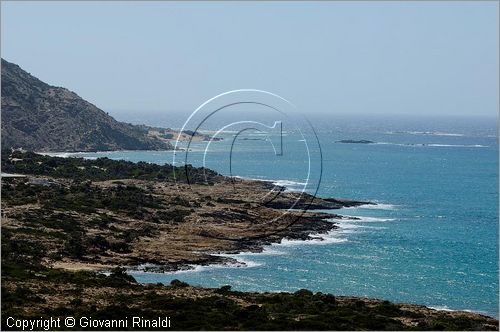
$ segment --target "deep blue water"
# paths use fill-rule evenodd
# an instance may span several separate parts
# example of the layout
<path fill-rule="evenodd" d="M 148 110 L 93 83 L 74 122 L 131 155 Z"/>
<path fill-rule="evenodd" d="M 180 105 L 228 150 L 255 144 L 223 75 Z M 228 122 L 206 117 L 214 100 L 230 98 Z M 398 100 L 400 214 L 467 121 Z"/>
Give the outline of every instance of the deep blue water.
<path fill-rule="evenodd" d="M 240 254 L 232 257 L 247 263 L 247 267 L 198 267 L 192 271 L 169 274 L 133 273 L 140 282 L 168 282 L 175 278 L 197 285 L 214 287 L 229 284 L 238 290 L 259 291 L 292 291 L 302 288 L 342 295 L 366 296 L 443 308 L 473 310 L 498 317 L 498 132 L 496 119 L 460 119 L 404 120 L 378 119 L 324 121 L 313 119 L 323 153 L 323 172 L 318 195 L 370 200 L 382 203 L 376 208 L 356 208 L 333 211 L 346 215 L 363 217 L 361 221 L 341 221 L 339 230 L 323 236 L 324 241 L 288 241 L 268 247 L 263 254 Z M 308 164 L 303 142 L 297 132 L 289 131 L 283 138 L 284 156 L 276 157 L 267 141 L 255 140 L 263 137 L 251 132 L 237 141 L 233 155 L 233 175 L 274 180 L 286 180 L 291 189 L 299 189 L 304 182 Z M 111 158 L 163 163 L 172 161 L 172 152 L 146 152 L 83 153 L 85 157 L 107 156 Z M 225 141 L 213 143 L 206 157 L 206 165 L 228 175 L 228 148 L 233 134 L 227 133 Z M 191 161 L 199 165 L 205 143 L 196 143 L 189 154 Z M 379 144 L 343 144 L 334 142 L 341 139 L 366 139 Z M 317 173 L 311 176 L 312 181 L 318 178 Z"/>

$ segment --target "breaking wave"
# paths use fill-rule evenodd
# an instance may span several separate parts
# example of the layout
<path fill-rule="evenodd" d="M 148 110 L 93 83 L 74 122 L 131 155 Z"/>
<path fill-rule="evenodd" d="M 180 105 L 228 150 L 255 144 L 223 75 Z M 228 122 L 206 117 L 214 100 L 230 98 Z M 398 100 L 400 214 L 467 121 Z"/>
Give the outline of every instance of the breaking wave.
<path fill-rule="evenodd" d="M 402 134 L 415 135 L 436 136 L 446 136 L 459 137 L 463 137 L 464 135 L 465 134 L 457 133 L 453 133 L 434 131 L 387 131 L 386 134 Z"/>

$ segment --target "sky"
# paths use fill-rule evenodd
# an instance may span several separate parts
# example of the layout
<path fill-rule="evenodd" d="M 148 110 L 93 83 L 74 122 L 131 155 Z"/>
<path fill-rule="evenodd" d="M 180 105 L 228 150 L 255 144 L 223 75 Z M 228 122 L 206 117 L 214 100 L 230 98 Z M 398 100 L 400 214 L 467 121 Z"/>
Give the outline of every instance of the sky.
<path fill-rule="evenodd" d="M 360 2 L 160 2 L 1 2 L 1 55 L 47 83 L 68 88 L 99 107 L 118 117 L 129 113 L 190 112 L 211 97 L 229 90 L 251 88 L 273 92 L 291 101 L 305 114 L 328 114 L 468 115 L 497 116 L 499 108 L 499 2 Z"/>

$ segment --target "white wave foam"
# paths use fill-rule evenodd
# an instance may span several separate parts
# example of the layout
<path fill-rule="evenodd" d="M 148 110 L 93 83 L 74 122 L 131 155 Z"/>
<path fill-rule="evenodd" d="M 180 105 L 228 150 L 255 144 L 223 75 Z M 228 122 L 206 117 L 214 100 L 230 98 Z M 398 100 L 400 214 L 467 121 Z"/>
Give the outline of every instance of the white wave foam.
<path fill-rule="evenodd" d="M 357 223 L 353 223 L 341 222 L 337 224 L 338 226 L 337 232 L 341 234 L 348 234 L 364 232 L 366 229 L 375 230 L 381 229 L 385 229 L 385 227 L 374 226 L 370 226 L 363 224 L 359 224 L 363 222 L 361 221 Z"/>
<path fill-rule="evenodd" d="M 143 272 L 146 273 L 159 273 L 169 275 L 175 275 L 189 273 L 195 273 L 207 270 L 209 267 L 214 269 L 217 268 L 221 268 L 228 267 L 221 264 L 214 264 L 209 266 L 195 265 L 189 265 L 190 269 L 177 270 L 173 271 L 157 272 Z"/>
<path fill-rule="evenodd" d="M 264 247 L 263 252 L 259 253 L 261 255 L 278 256 L 287 255 L 287 253 L 282 251 L 272 249 L 268 247 Z"/>
<path fill-rule="evenodd" d="M 321 245 L 343 243 L 348 242 L 348 240 L 339 236 L 341 234 L 338 230 L 333 230 L 325 234 L 310 234 L 311 239 L 305 240 L 286 239 L 282 239 L 280 243 L 272 244 L 272 246 L 282 247 L 286 247 L 306 245 Z"/>
<path fill-rule="evenodd" d="M 466 144 L 429 144 L 426 146 L 435 147 L 456 147 L 475 148 L 484 148 L 488 147 L 488 146 L 477 144 L 468 145 Z"/>
<path fill-rule="evenodd" d="M 413 143 L 403 143 L 385 142 L 375 142 L 374 145 L 392 145 L 396 146 L 413 147 L 421 147 L 425 146 L 425 144 Z"/>
<path fill-rule="evenodd" d="M 347 209 L 368 209 L 393 210 L 397 209 L 397 205 L 381 203 L 377 203 L 375 204 L 363 204 L 358 206 L 346 207 L 344 208 Z"/>
<path fill-rule="evenodd" d="M 263 265 L 263 263 L 253 261 L 242 258 L 240 257 L 245 255 L 241 253 L 237 253 L 239 254 L 212 254 L 213 256 L 226 257 L 231 258 L 236 260 L 236 262 L 234 263 L 224 264 L 220 264 L 208 265 L 207 267 L 215 266 L 219 266 L 228 268 L 241 267 L 248 268 L 257 267 Z"/>
<path fill-rule="evenodd" d="M 367 226 L 351 223 L 351 221 L 357 221 L 355 220 L 350 220 L 350 222 L 342 222 L 338 223 L 338 227 L 341 229 L 347 229 L 347 230 L 363 228 L 367 228 Z"/>
<path fill-rule="evenodd" d="M 258 181 L 269 182 L 279 186 L 302 186 L 307 185 L 307 182 L 303 182 L 288 180 L 272 180 L 260 178 L 254 178 L 242 176 L 232 176 L 235 178 L 245 180 Z"/>
<path fill-rule="evenodd" d="M 255 262 L 250 260 L 242 259 L 237 256 L 240 254 L 211 254 L 217 256 L 233 258 L 236 262 L 224 264 L 217 264 L 203 265 L 189 264 L 189 269 L 170 271 L 160 272 L 156 272 L 144 271 L 144 269 L 149 267 L 153 267 L 156 265 L 146 264 L 140 265 L 137 270 L 131 270 L 128 272 L 136 273 L 159 274 L 174 275 L 190 273 L 197 273 L 209 270 L 219 269 L 236 268 L 250 268 L 257 267 L 263 265 L 263 263 Z"/>
<path fill-rule="evenodd" d="M 381 222 L 394 221 L 397 219 L 393 218 L 383 218 L 377 217 L 359 216 L 346 216 L 344 217 L 356 218 L 360 218 L 358 219 L 349 219 L 349 222 Z"/>
<path fill-rule="evenodd" d="M 376 142 L 375 145 L 393 145 L 397 146 L 416 147 L 441 147 L 462 148 L 484 148 L 488 147 L 488 146 L 477 144 L 452 144 L 424 143 L 403 143 L 383 142 Z"/>
<path fill-rule="evenodd" d="M 83 152 L 72 152 L 74 153 L 68 152 L 35 152 L 38 154 L 51 157 L 58 157 L 67 158 L 79 155 L 79 154 L 83 154 Z"/>
<path fill-rule="evenodd" d="M 464 135 L 465 134 L 453 133 L 437 132 L 435 132 L 430 135 L 437 136 L 448 136 L 459 137 L 463 137 Z"/>
<path fill-rule="evenodd" d="M 280 256 L 287 255 L 287 253 L 283 251 L 277 250 L 272 248 L 272 244 L 264 247 L 262 252 L 241 252 L 237 254 L 232 255 L 233 258 L 241 256 Z"/>
<path fill-rule="evenodd" d="M 491 315 L 491 314 L 485 311 L 468 309 L 452 309 L 447 306 L 443 305 L 444 306 L 427 306 L 428 308 L 441 311 L 453 312 L 460 311 L 468 312 L 473 313 L 478 313 L 484 315 Z"/>
<path fill-rule="evenodd" d="M 288 180 L 271 180 L 259 178 L 254 178 L 239 176 L 232 176 L 235 178 L 246 180 L 257 181 L 261 181 L 271 183 L 277 186 L 280 186 L 285 187 L 285 191 L 299 191 L 303 190 L 306 185 L 308 184 L 307 182 L 303 182 Z"/>
<path fill-rule="evenodd" d="M 428 306 L 428 308 L 441 311 L 447 311 L 451 312 L 452 311 L 456 311 L 454 310 L 453 310 L 446 306 Z"/>
<path fill-rule="evenodd" d="M 263 265 L 263 263 L 247 260 L 242 259 L 238 259 L 238 263 L 239 262 L 245 265 L 243 267 L 248 268 L 258 267 Z M 241 265 L 235 263 L 233 267 L 242 267 Z"/>
<path fill-rule="evenodd" d="M 342 222 L 344 223 L 339 223 L 338 226 L 337 232 L 341 234 L 346 234 L 359 233 L 360 231 L 360 229 L 366 228 L 366 227 L 362 225 L 358 225 L 350 223 L 348 223 Z"/>
<path fill-rule="evenodd" d="M 344 238 L 340 238 L 326 237 L 324 238 L 319 237 L 308 240 L 297 240 L 283 239 L 279 245 L 286 247 L 289 246 L 310 245 L 323 245 L 337 243 L 343 243 L 348 241 L 348 240 Z"/>
<path fill-rule="evenodd" d="M 199 265 L 189 265 L 193 269 L 185 270 L 181 270 L 170 272 L 166 272 L 166 274 L 174 274 L 193 273 L 197 273 L 209 270 L 217 269 L 238 268 L 250 268 L 260 266 L 263 264 L 252 261 L 239 259 L 238 262 L 225 264 L 221 264 Z"/>
<path fill-rule="evenodd" d="M 465 134 L 457 133 L 453 133 L 434 131 L 388 131 L 387 134 L 402 134 L 417 135 L 436 136 L 444 136 L 463 137 L 464 135 Z"/>
<path fill-rule="evenodd" d="M 307 185 L 307 182 L 302 182 L 287 180 L 271 180 L 272 183 L 279 186 L 290 187 L 304 186 Z"/>

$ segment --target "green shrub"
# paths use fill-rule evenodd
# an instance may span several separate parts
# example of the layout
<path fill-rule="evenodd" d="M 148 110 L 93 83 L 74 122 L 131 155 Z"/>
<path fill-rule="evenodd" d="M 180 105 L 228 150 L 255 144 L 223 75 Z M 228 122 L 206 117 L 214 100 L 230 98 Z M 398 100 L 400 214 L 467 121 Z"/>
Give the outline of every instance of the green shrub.
<path fill-rule="evenodd" d="M 226 285 L 222 286 L 218 289 L 216 291 L 217 293 L 222 294 L 228 294 L 231 290 L 231 286 L 229 285 Z"/>
<path fill-rule="evenodd" d="M 189 285 L 188 283 L 180 281 L 181 280 L 175 279 L 170 282 L 170 286 L 178 288 L 188 287 Z"/>

